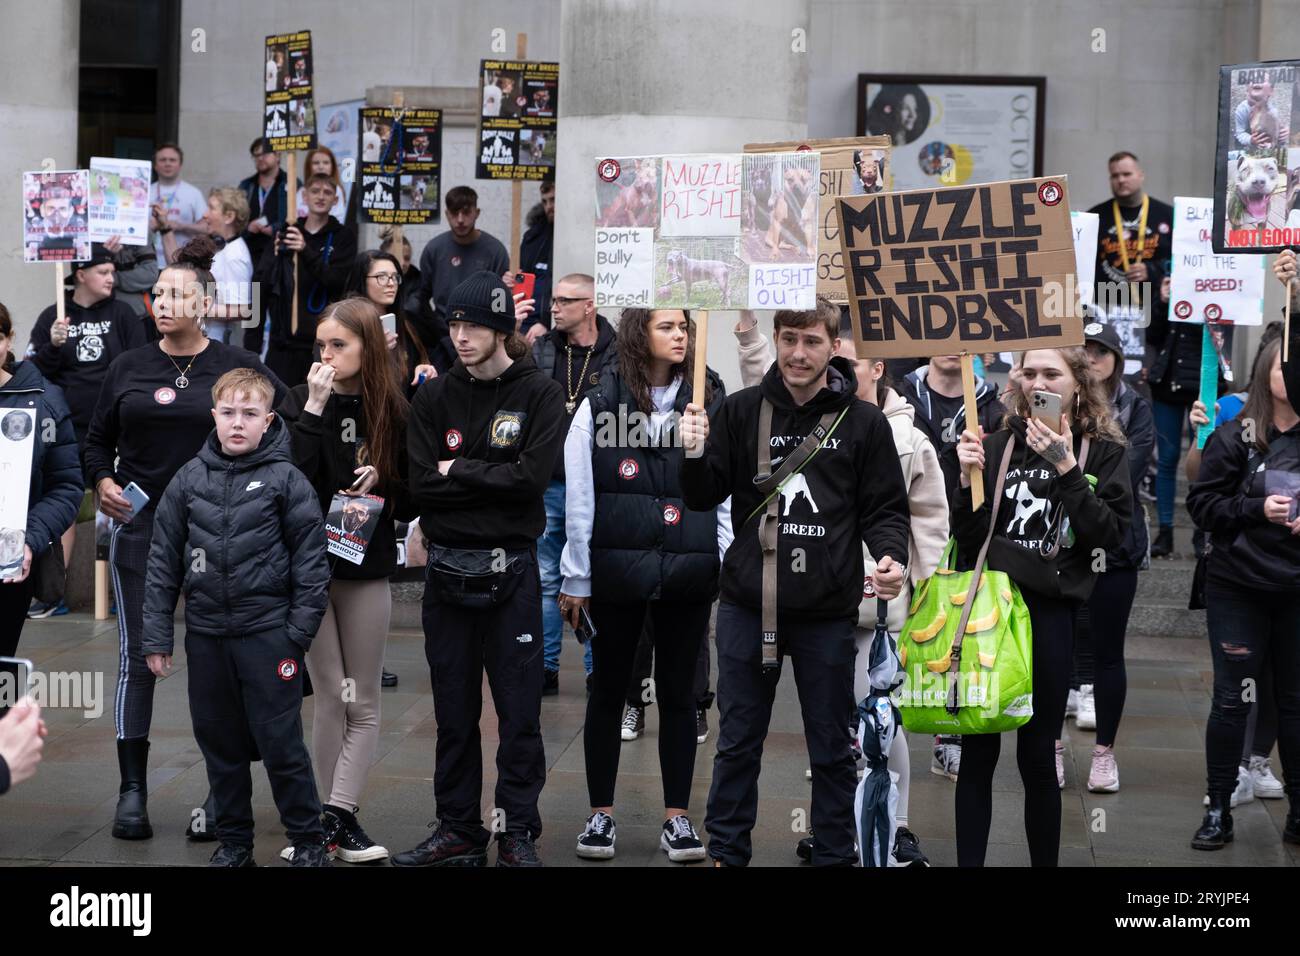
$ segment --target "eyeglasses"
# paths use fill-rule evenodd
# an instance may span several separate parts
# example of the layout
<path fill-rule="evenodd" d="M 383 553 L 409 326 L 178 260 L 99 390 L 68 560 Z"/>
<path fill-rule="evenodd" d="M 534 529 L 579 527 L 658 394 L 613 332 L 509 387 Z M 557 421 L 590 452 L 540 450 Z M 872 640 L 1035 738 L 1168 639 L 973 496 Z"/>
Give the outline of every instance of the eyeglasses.
<path fill-rule="evenodd" d="M 378 273 L 369 275 L 366 277 L 382 285 L 397 285 L 400 281 L 400 277 L 395 273 Z"/>
<path fill-rule="evenodd" d="M 592 297 L 552 297 L 552 302 L 557 305 L 561 306 L 565 306 L 576 303 L 590 301 Z"/>

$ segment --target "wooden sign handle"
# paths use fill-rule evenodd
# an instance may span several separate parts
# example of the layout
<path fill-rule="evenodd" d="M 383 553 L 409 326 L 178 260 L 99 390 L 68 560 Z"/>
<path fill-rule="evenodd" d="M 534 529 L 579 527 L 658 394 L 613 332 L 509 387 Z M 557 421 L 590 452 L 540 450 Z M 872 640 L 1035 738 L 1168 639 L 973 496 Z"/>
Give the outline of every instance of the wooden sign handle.
<path fill-rule="evenodd" d="M 56 320 L 60 323 L 64 322 L 66 318 L 66 307 L 63 268 L 61 261 L 52 263 L 56 280 L 55 285 Z"/>
<path fill-rule="evenodd" d="M 296 150 L 290 150 L 287 159 L 287 166 L 285 224 L 296 223 Z M 299 320 L 298 271 L 299 260 L 297 251 L 293 255 L 293 288 L 294 292 L 291 298 L 291 334 L 296 334 Z"/>
<path fill-rule="evenodd" d="M 692 387 L 692 402 L 702 408 L 705 408 L 705 390 L 707 359 L 708 319 L 708 310 L 692 311 L 692 318 L 695 324 L 694 363 Z"/>
<path fill-rule="evenodd" d="M 522 181 L 515 178 L 512 182 L 511 202 L 510 255 L 511 271 L 520 271 L 520 254 L 522 223 Z M 527 33 L 518 33 L 516 39 L 517 43 L 516 54 L 518 60 L 522 61 L 526 59 L 527 51 Z M 516 149 L 521 144 L 516 141 Z"/>
<path fill-rule="evenodd" d="M 972 354 L 964 352 L 960 355 L 963 387 L 963 399 L 966 412 L 966 429 L 979 435 L 980 429 L 976 404 L 976 388 Z M 982 469 L 972 467 L 969 472 L 972 507 L 977 512 L 984 502 L 984 487 Z"/>
<path fill-rule="evenodd" d="M 1286 299 L 1284 307 L 1284 325 L 1282 343 L 1282 361 L 1285 362 L 1289 361 L 1289 346 L 1291 311 L 1291 304 L 1293 284 L 1295 280 L 1293 279 L 1287 281 L 1286 292 Z"/>

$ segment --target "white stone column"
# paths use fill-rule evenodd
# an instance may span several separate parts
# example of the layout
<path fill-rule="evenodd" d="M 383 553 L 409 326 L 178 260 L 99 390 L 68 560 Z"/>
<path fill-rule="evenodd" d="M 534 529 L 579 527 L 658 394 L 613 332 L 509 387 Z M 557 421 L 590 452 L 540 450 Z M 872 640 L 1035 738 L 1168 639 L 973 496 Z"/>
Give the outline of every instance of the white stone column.
<path fill-rule="evenodd" d="M 80 24 L 79 0 L 50 0 L 40 3 L 26 4 L 6 18 L 0 37 L 0 141 L 0 168 L 5 169 L 4 186 L 0 191 L 0 299 L 8 309 L 15 324 L 14 348 L 21 357 L 38 313 L 55 301 L 53 266 L 23 263 L 21 189 L 21 172 L 40 169 L 45 159 L 52 159 L 54 169 L 76 169 Z"/>

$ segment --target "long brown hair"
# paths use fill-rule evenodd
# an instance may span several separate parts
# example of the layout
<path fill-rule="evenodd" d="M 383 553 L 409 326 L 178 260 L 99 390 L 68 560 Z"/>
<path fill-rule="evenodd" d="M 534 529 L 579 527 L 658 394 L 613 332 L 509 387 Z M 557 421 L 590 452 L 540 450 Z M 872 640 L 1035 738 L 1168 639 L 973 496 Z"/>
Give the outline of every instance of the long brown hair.
<path fill-rule="evenodd" d="M 366 444 L 369 462 L 377 470 L 380 483 L 399 479 L 397 439 L 394 434 L 395 425 L 405 421 L 409 412 L 409 405 L 393 372 L 378 308 L 365 297 L 352 295 L 331 306 L 319 321 L 335 320 L 360 340 L 362 345 L 361 392 L 367 427 Z"/>
<path fill-rule="evenodd" d="M 617 346 L 620 377 L 631 393 L 639 410 L 647 414 L 653 411 L 649 380 L 652 358 L 649 342 L 648 327 L 654 312 L 668 310 L 650 310 L 642 308 L 623 309 L 617 332 Z M 695 355 L 696 323 L 691 319 L 689 310 L 684 310 L 688 325 L 687 347 L 683 361 L 672 366 L 671 375 L 675 377 L 680 375 L 689 386 L 693 381 Z M 712 397 L 712 386 L 706 377 L 704 397 L 692 396 L 692 402 L 706 406 Z"/>
<path fill-rule="evenodd" d="M 1282 340 L 1280 336 L 1264 343 L 1260 347 L 1252 367 L 1252 374 L 1246 400 L 1238 416 L 1242 422 L 1254 421 L 1254 444 L 1259 451 L 1268 452 L 1267 434 L 1274 424 L 1274 400 L 1271 387 L 1272 366 L 1280 351 Z"/>
<path fill-rule="evenodd" d="M 1127 439 L 1112 414 L 1111 397 L 1107 392 L 1107 383 L 1099 379 L 1092 370 L 1085 347 L 1081 345 L 1047 350 L 1056 352 L 1064 361 L 1074 377 L 1076 385 L 1076 402 L 1068 411 L 1071 421 L 1080 425 L 1082 433 L 1092 439 L 1105 439 L 1121 445 L 1127 445 Z M 1017 387 L 1011 395 L 1011 412 L 1025 419 L 1031 418 L 1031 411 L 1023 389 Z"/>

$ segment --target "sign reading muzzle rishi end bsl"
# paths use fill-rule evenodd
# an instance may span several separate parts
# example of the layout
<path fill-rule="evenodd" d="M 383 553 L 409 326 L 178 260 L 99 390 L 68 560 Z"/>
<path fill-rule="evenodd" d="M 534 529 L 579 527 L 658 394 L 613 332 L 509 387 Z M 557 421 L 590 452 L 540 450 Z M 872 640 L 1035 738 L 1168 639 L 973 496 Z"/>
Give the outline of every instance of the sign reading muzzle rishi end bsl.
<path fill-rule="evenodd" d="M 838 202 L 847 288 L 858 354 L 875 357 L 918 357 L 965 352 L 1015 351 L 1081 345 L 1084 341 L 1076 277 L 1076 264 L 1065 176 L 1058 176 L 947 188 L 839 198 Z"/>

